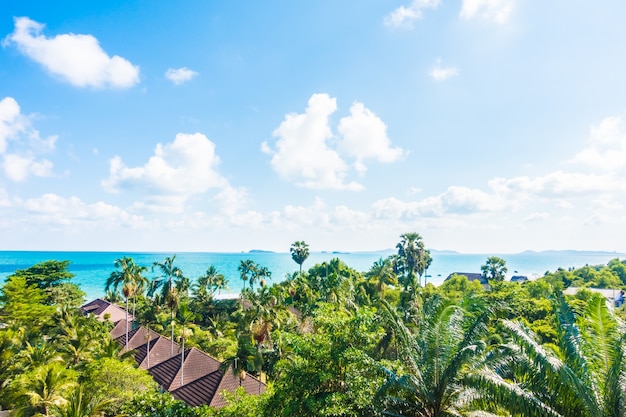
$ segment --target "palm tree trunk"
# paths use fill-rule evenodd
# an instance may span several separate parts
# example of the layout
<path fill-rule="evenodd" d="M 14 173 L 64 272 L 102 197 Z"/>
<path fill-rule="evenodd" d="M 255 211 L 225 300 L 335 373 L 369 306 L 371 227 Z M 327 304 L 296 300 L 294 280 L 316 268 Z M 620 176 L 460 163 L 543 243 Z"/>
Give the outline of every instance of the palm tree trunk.
<path fill-rule="evenodd" d="M 126 298 L 126 310 L 125 337 L 125 344 L 124 349 L 127 350 L 128 350 L 128 343 L 129 323 L 128 318 L 129 300 L 127 296 Z"/>
<path fill-rule="evenodd" d="M 171 352 L 170 357 L 173 357 L 174 355 L 174 313 L 172 308 L 171 311 Z"/>
<path fill-rule="evenodd" d="M 181 387 L 183 386 L 184 382 L 184 355 L 185 351 L 184 344 L 185 340 L 184 333 L 184 326 L 183 328 L 182 344 L 181 357 Z"/>

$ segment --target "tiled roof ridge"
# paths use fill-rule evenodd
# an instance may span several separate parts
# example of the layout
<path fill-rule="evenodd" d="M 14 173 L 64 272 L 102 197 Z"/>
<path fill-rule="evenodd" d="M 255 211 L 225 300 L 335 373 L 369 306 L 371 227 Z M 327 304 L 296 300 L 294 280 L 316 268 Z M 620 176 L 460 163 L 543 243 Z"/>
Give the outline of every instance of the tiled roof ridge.
<path fill-rule="evenodd" d="M 181 347 L 178 343 L 173 342 L 176 346 L 174 355 L 151 366 L 147 370 L 155 380 L 166 390 L 190 405 L 213 404 L 219 393 L 218 388 L 223 385 L 225 376 L 230 372 L 231 367 L 224 371 L 220 370 L 222 362 L 209 354 L 193 346 L 185 348 L 183 365 L 183 371 L 188 377 L 185 367 L 190 359 L 192 353 L 201 355 L 218 364 L 218 368 L 198 376 L 191 380 L 187 381 L 173 389 L 170 388 L 176 384 L 176 378 L 180 378 L 181 367 L 180 362 L 180 351 Z M 171 339 L 166 336 L 144 326 L 140 325 L 133 329 L 129 329 L 128 337 L 129 345 L 133 336 L 141 330 L 148 331 L 159 336 L 138 345 L 133 348 L 136 352 L 142 348 L 141 358 L 136 354 L 133 359 L 141 366 L 146 360 L 148 353 L 147 346 L 150 342 L 150 354 L 159 341 L 163 340 L 167 343 L 172 343 Z M 208 402 L 197 403 L 198 398 L 185 398 L 187 392 L 192 392 L 195 386 L 209 379 L 215 382 L 212 386 L 215 391 L 210 395 L 205 391 L 203 397 L 210 397 L 203 400 Z M 125 310 L 124 308 L 99 298 L 82 306 L 81 310 L 86 314 L 91 313 L 94 308 L 84 308 L 101 302 L 109 304 L 102 311 L 112 305 Z M 246 371 L 246 379 L 249 378 L 264 388 L 267 385 L 251 374 Z M 114 339 L 125 345 L 126 337 L 125 332 L 120 336 Z M 128 324 L 132 326 L 135 321 L 133 316 L 129 314 Z M 224 401 L 217 401 L 221 404 Z M 221 405 L 214 405 L 221 408 Z"/>

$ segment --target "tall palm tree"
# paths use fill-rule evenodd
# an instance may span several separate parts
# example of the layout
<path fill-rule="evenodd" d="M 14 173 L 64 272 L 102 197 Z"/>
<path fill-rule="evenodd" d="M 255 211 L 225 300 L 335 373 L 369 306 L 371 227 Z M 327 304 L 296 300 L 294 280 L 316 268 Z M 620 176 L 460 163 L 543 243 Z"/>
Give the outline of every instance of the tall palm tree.
<path fill-rule="evenodd" d="M 292 258 L 299 266 L 299 274 L 302 275 L 302 265 L 309 256 L 309 249 L 308 244 L 304 241 L 295 241 L 291 246 L 290 251 Z"/>
<path fill-rule="evenodd" d="M 196 316 L 194 312 L 191 311 L 186 303 L 181 303 L 177 311 L 176 319 L 181 327 L 181 368 L 181 387 L 184 383 L 184 374 L 185 346 L 185 342 L 186 338 L 191 334 L 191 330 L 186 327 L 189 324 L 193 322 Z"/>
<path fill-rule="evenodd" d="M 400 235 L 401 241 L 395 246 L 398 250 L 398 256 L 402 263 L 402 270 L 404 274 L 403 281 L 405 291 L 410 288 L 414 291 L 417 285 L 422 284 L 416 282 L 415 275 L 421 265 L 423 265 L 423 259 L 425 255 L 425 250 L 422 238 L 418 233 L 411 232 Z"/>
<path fill-rule="evenodd" d="M 160 286 L 162 289 L 162 299 L 168 306 L 170 310 L 171 338 L 171 356 L 174 356 L 174 329 L 175 323 L 174 316 L 174 312 L 178 305 L 180 297 L 176 289 L 173 284 L 174 279 L 183 277 L 183 273 L 181 269 L 174 265 L 176 254 L 170 257 L 166 257 L 162 262 L 153 262 L 153 271 L 156 267 L 161 272 L 161 276 L 159 279 L 155 279 L 151 288 L 153 294 Z"/>
<path fill-rule="evenodd" d="M 238 270 L 240 274 L 240 277 L 243 282 L 243 287 L 242 291 L 245 290 L 247 280 L 252 280 L 255 273 L 256 268 L 256 264 L 254 261 L 247 259 L 249 260 L 241 260 L 239 265 Z M 252 287 L 252 282 L 251 285 Z"/>
<path fill-rule="evenodd" d="M 105 284 L 105 291 L 107 292 L 112 288 L 116 293 L 121 287 L 126 303 L 126 345 L 128 341 L 129 320 L 128 318 L 129 306 L 129 301 L 130 297 L 135 297 L 140 288 L 143 288 L 147 283 L 147 279 L 142 275 L 148 268 L 134 264 L 133 258 L 127 257 L 115 259 L 114 266 L 120 270 L 111 273 Z M 133 312 L 135 309 L 134 302 L 133 304 Z"/>

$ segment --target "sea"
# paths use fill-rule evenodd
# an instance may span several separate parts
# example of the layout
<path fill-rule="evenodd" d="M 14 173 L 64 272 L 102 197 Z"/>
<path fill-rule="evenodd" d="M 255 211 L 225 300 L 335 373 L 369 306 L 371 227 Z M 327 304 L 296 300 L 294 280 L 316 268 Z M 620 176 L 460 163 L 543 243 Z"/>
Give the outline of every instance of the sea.
<path fill-rule="evenodd" d="M 236 253 L 217 253 L 183 252 L 179 253 L 73 252 L 4 251 L 0 251 L 0 283 L 17 270 L 25 269 L 37 263 L 48 260 L 70 260 L 69 270 L 75 275 L 71 281 L 79 285 L 86 294 L 86 299 L 90 300 L 103 296 L 106 278 L 116 270 L 114 264 L 115 260 L 124 257 L 131 257 L 136 264 L 148 267 L 147 277 L 152 278 L 158 276 L 158 271 L 151 271 L 154 262 L 162 262 L 166 257 L 176 255 L 174 265 L 179 267 L 193 282 L 212 265 L 229 280 L 228 289 L 221 291 L 222 296 L 236 295 L 241 291 L 242 285 L 237 268 L 242 260 L 251 260 L 260 265 L 268 268 L 273 273 L 268 283 L 284 281 L 287 275 L 298 271 L 298 266 L 292 259 L 290 253 L 255 251 Z M 524 275 L 532 279 L 561 268 L 576 268 L 588 265 L 602 265 L 615 258 L 626 259 L 626 254 L 607 252 L 554 251 L 540 252 L 529 251 L 515 254 L 464 254 L 447 251 L 431 251 L 432 263 L 425 275 L 427 281 L 439 286 L 450 274 L 457 272 L 479 273 L 488 256 L 499 256 L 505 260 L 508 269 L 507 278 L 516 275 Z M 373 252 L 312 252 L 303 265 L 304 271 L 316 264 L 338 258 L 352 268 L 360 272 L 367 272 L 372 266 L 374 262 L 393 253 L 393 250 Z"/>

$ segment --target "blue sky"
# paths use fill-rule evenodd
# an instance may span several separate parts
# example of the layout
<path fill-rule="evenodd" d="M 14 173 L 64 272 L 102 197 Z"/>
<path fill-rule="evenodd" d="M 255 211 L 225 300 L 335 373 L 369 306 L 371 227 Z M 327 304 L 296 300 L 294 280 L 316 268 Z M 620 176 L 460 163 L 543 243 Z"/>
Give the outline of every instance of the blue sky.
<path fill-rule="evenodd" d="M 0 250 L 238 251 L 256 249 L 286 251 L 294 240 L 307 240 L 312 250 L 374 250 L 394 247 L 403 232 L 419 231 L 427 247 L 473 253 L 507 253 L 525 250 L 568 249 L 626 251 L 626 53 L 625 2 L 609 0 L 596 4 L 581 1 L 461 0 L 411 0 L 287 2 L 127 1 L 88 2 L 58 1 L 54 3 L 4 0 L 0 24 Z"/>

